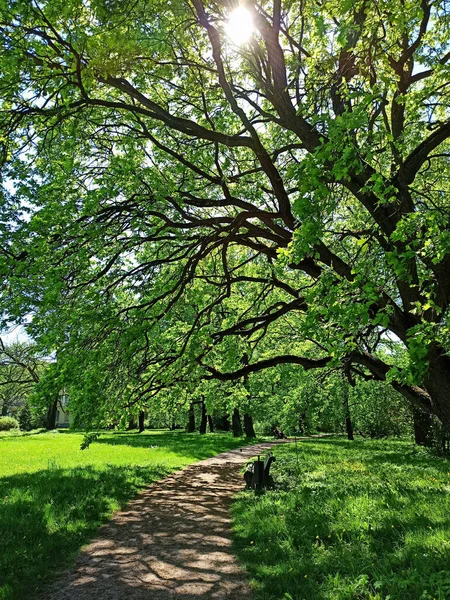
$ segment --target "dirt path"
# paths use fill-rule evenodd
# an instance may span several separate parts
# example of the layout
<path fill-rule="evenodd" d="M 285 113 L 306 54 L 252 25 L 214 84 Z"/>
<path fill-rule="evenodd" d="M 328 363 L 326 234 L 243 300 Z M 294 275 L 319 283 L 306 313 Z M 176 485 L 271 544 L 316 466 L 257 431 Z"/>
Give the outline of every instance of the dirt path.
<path fill-rule="evenodd" d="M 46 600 L 167 600 L 177 598 L 185 600 L 203 599 L 236 600 L 249 597 L 250 593 L 245 575 L 238 565 L 231 549 L 230 506 L 233 494 L 244 487 L 243 479 L 238 472 L 243 463 L 251 457 L 268 449 L 278 442 L 268 442 L 226 452 L 188 467 L 152 485 L 100 529 L 98 537 L 80 553 L 73 571 L 58 582 L 53 592 L 46 596 Z"/>

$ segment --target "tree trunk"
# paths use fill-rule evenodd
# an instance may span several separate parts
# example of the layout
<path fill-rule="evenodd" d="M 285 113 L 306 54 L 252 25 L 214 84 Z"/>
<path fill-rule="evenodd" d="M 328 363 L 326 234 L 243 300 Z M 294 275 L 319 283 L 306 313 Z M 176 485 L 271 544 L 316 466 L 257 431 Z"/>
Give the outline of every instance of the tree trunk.
<path fill-rule="evenodd" d="M 246 437 L 250 438 L 254 438 L 256 437 L 254 429 L 252 416 L 248 412 L 244 412 L 244 429 Z M 243 377 L 243 383 L 245 388 L 247 392 L 247 402 L 250 403 L 249 379 L 248 374 Z M 246 351 L 242 358 L 242 362 L 244 366 L 249 364 L 249 357 Z"/>
<path fill-rule="evenodd" d="M 350 410 L 349 403 L 349 388 L 350 384 L 354 389 L 356 386 L 356 382 L 351 372 L 351 366 L 350 362 L 344 363 L 343 376 L 342 380 L 343 382 L 343 391 L 344 397 L 343 402 L 345 417 L 345 421 L 347 436 L 348 440 L 354 440 L 354 436 Z"/>
<path fill-rule="evenodd" d="M 304 412 L 303 412 L 299 415 L 298 420 L 298 430 L 300 434 L 304 434 L 305 432 L 306 417 L 306 413 Z"/>
<path fill-rule="evenodd" d="M 214 425 L 213 420 L 211 415 L 209 415 L 207 416 L 208 422 L 210 433 L 213 433 L 214 431 Z"/>
<path fill-rule="evenodd" d="M 417 407 L 413 407 L 414 432 L 415 444 L 427 447 L 431 447 L 433 438 L 431 425 L 432 423 L 432 418 L 431 414 L 426 413 Z"/>
<path fill-rule="evenodd" d="M 354 437 L 352 423 L 351 418 L 350 416 L 346 416 L 346 428 L 347 436 L 348 440 L 354 440 Z"/>
<path fill-rule="evenodd" d="M 245 412 L 244 417 L 244 429 L 246 437 L 251 438 L 255 438 L 256 436 L 254 429 L 252 416 Z"/>
<path fill-rule="evenodd" d="M 58 401 L 58 397 L 57 397 L 48 409 L 47 413 L 46 424 L 46 429 L 48 430 L 52 430 L 56 428 L 56 417 Z"/>
<path fill-rule="evenodd" d="M 346 379 L 343 377 L 344 389 L 344 403 L 345 421 L 347 436 L 348 440 L 354 440 L 354 436 L 349 404 L 349 385 Z"/>
<path fill-rule="evenodd" d="M 229 419 L 227 415 L 225 415 L 216 420 L 216 426 L 218 430 L 226 431 L 230 431 L 231 427 Z"/>
<path fill-rule="evenodd" d="M 192 433 L 196 430 L 195 423 L 195 419 L 194 404 L 191 402 L 189 406 L 188 418 L 187 431 L 188 433 Z"/>
<path fill-rule="evenodd" d="M 141 411 L 140 410 L 138 419 L 139 423 L 139 433 L 141 433 L 144 431 L 145 427 L 145 415 L 144 411 Z"/>
<path fill-rule="evenodd" d="M 2 406 L 1 416 L 7 416 L 8 409 L 8 405 L 5 401 L 4 404 Z"/>
<path fill-rule="evenodd" d="M 232 427 L 233 437 L 241 437 L 243 433 L 240 415 L 239 410 L 235 408 L 232 415 Z"/>
<path fill-rule="evenodd" d="M 203 400 L 201 403 L 201 420 L 199 429 L 199 433 L 202 434 L 206 434 L 207 420 L 206 408 L 205 403 Z"/>
<path fill-rule="evenodd" d="M 429 369 L 425 380 L 424 385 L 431 398 L 432 411 L 441 421 L 446 431 L 450 432 L 450 357 L 440 355 L 438 358 L 431 356 Z M 432 355 L 433 349 L 430 353 Z"/>

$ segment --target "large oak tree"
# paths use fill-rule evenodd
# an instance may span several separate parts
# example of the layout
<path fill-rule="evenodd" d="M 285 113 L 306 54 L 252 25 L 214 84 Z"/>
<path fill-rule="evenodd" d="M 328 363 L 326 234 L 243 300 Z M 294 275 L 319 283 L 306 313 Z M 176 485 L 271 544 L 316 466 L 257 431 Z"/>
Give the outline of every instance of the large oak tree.
<path fill-rule="evenodd" d="M 446 0 L 296 1 L 244 2 L 255 28 L 248 41 L 237 47 L 227 35 L 226 23 L 237 3 L 225 0 L 118 1 L 114 0 L 0 1 L 2 55 L 0 72 L 2 169 L 4 186 L 2 237 L 3 306 L 9 319 L 33 313 L 31 331 L 42 343 L 63 353 L 77 347 L 133 364 L 141 394 L 153 394 L 170 379 L 193 376 L 232 380 L 280 363 L 294 363 L 309 369 L 345 362 L 347 371 L 391 382 L 396 389 L 450 426 L 450 375 L 448 309 L 450 294 L 449 166 L 450 6 Z M 403 366 L 395 366 L 396 345 L 408 354 Z"/>

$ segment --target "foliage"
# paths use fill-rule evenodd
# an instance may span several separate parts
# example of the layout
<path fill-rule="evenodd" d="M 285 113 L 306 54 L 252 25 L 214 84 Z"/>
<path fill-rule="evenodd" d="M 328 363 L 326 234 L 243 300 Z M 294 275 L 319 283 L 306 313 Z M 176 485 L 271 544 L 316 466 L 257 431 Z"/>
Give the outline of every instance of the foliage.
<path fill-rule="evenodd" d="M 275 424 L 290 435 L 321 432 L 337 432 L 345 430 L 345 410 L 344 403 L 345 393 L 348 393 L 350 415 L 355 431 L 365 436 L 376 438 L 385 436 L 410 434 L 412 429 L 411 411 L 400 394 L 385 382 L 356 380 L 354 387 L 349 385 L 340 371 L 305 372 L 289 365 L 284 365 L 275 370 L 266 371 L 251 377 L 251 410 L 255 417 L 258 428 L 266 434 L 272 434 Z"/>
<path fill-rule="evenodd" d="M 279 426 L 286 433 L 296 435 L 321 431 L 338 431 L 343 427 L 344 417 L 342 404 L 341 381 L 338 374 L 330 373 L 305 372 L 297 367 L 289 365 L 283 365 L 276 369 L 265 371 L 251 377 L 251 409 L 255 415 L 257 426 L 266 433 L 271 435 L 275 426 Z"/>
<path fill-rule="evenodd" d="M 410 407 L 405 404 L 403 398 L 385 382 L 374 382 L 360 381 L 355 388 L 351 388 L 349 399 L 351 415 L 356 431 L 371 438 L 380 438 L 388 436 L 398 436 L 412 433 L 412 416 Z"/>
<path fill-rule="evenodd" d="M 93 442 L 97 441 L 98 437 L 99 439 L 100 433 L 98 432 L 86 432 L 84 436 L 83 440 L 80 446 L 80 449 L 83 450 L 88 449 Z"/>
<path fill-rule="evenodd" d="M 21 431 L 31 431 L 34 427 L 33 418 L 30 407 L 28 403 L 26 403 L 21 410 L 19 414 L 19 419 L 18 419 Z"/>
<path fill-rule="evenodd" d="M 111 513 L 121 507 L 141 489 L 169 472 L 228 449 L 235 448 L 242 444 L 242 440 L 237 440 L 226 434 L 204 436 L 165 432 L 112 434 L 105 433 L 85 451 L 80 450 L 83 434 L 55 433 L 0 439 L 0 530 L 2 534 L 0 560 L 0 599 L 5 600 L 36 598 L 43 587 L 69 566 L 79 550 L 94 534 L 99 525 L 110 517 Z"/>
<path fill-rule="evenodd" d="M 7 344 L 0 337 L 0 413 L 7 414 L 13 409 L 17 409 L 26 405 L 27 399 L 30 395 L 44 368 L 45 363 L 37 351 L 35 344 L 28 342 L 15 342 Z"/>
<path fill-rule="evenodd" d="M 19 423 L 15 418 L 11 417 L 0 417 L 0 431 L 9 431 L 13 429 L 18 429 L 19 427 Z"/>
<path fill-rule="evenodd" d="M 251 40 L 238 48 L 225 34 L 229 3 L 197 0 L 110 2 L 1 0 L 0 9 L 1 78 L 0 137 L 3 188 L 0 236 L 1 307 L 5 323 L 33 316 L 28 329 L 44 351 L 58 353 L 55 379 L 69 389 L 74 417 L 91 424 L 120 418 L 125 406 L 139 412 L 162 391 L 173 386 L 192 392 L 206 378 L 236 383 L 230 402 L 246 402 L 246 377 L 267 368 L 294 364 L 306 370 L 347 365 L 351 376 L 386 381 L 409 400 L 434 412 L 450 428 L 449 305 L 450 296 L 449 167 L 449 14 L 447 0 L 296 2 L 260 2 L 247 5 L 255 24 Z"/>
<path fill-rule="evenodd" d="M 424 450 L 404 441 L 349 441 L 328 438 L 320 440 L 309 440 L 276 448 L 273 474 L 278 488 L 259 497 L 247 492 L 242 492 L 233 506 L 235 546 L 239 556 L 251 575 L 256 598 L 267 600 L 291 599 L 346 600 L 357 598 L 361 600 L 428 600 L 449 598 L 450 582 L 448 571 L 450 526 L 449 465 L 447 460 L 432 457 Z"/>

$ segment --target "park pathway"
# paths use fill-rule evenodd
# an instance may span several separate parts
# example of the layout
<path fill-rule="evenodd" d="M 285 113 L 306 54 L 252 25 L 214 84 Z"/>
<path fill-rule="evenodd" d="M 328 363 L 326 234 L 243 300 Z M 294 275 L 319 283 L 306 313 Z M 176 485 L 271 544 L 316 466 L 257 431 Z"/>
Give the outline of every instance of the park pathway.
<path fill-rule="evenodd" d="M 239 600 L 250 597 L 246 575 L 239 566 L 232 551 L 230 507 L 233 494 L 245 486 L 239 471 L 243 463 L 251 457 L 264 452 L 278 442 L 268 442 L 228 451 L 189 466 L 150 486 L 99 530 L 98 537 L 80 553 L 73 571 L 58 581 L 46 600 Z"/>

